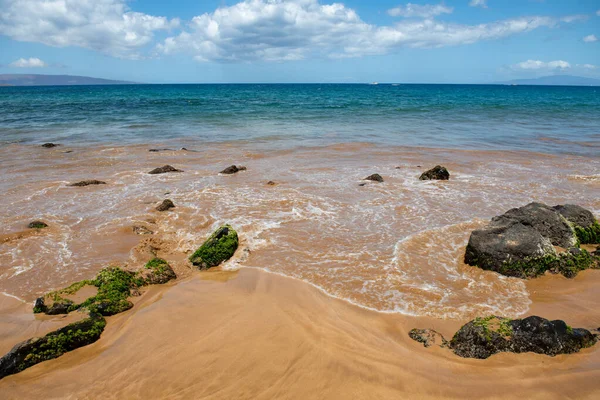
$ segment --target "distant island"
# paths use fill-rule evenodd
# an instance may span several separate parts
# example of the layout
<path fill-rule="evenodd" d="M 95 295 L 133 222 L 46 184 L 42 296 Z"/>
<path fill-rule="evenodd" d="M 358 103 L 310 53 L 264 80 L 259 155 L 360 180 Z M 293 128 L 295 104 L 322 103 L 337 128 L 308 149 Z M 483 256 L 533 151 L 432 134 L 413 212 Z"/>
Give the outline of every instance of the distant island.
<path fill-rule="evenodd" d="M 64 75 L 50 75 L 28 74 L 0 74 L 0 86 L 51 86 L 56 85 L 60 86 L 79 85 L 110 85 L 131 84 L 135 84 L 135 82 L 120 81 L 80 76 Z"/>
<path fill-rule="evenodd" d="M 536 85 L 559 86 L 600 86 L 600 80 L 591 78 L 563 75 L 555 75 L 553 76 L 547 76 L 531 79 L 520 79 L 497 83 L 495 84 L 508 85 Z"/>

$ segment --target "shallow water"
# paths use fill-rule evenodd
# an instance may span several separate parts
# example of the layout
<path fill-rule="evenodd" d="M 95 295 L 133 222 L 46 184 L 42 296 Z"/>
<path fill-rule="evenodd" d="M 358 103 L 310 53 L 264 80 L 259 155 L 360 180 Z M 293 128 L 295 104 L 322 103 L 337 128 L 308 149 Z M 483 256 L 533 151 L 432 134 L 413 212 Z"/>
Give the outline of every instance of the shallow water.
<path fill-rule="evenodd" d="M 535 200 L 553 205 L 575 202 L 600 214 L 600 159 L 592 157 L 553 155 L 526 152 L 451 150 L 400 147 L 355 143 L 265 151 L 242 143 L 207 144 L 191 138 L 144 146 L 140 145 L 43 148 L 27 144 L 11 144 L 0 147 L 0 167 L 5 173 L 0 183 L 5 203 L 0 220 L 0 291 L 28 301 L 51 289 L 62 287 L 76 280 L 93 277 L 99 269 L 111 263 L 140 266 L 145 260 L 139 249 L 153 247 L 170 261 L 184 260 L 219 224 L 230 223 L 241 233 L 241 250 L 223 268 L 258 267 L 310 283 L 328 294 L 373 310 L 439 318 L 466 319 L 478 314 L 523 315 L 532 303 L 524 282 L 463 265 L 462 260 L 469 233 L 493 216 Z M 452 180 L 446 182 L 418 181 L 421 171 L 440 163 L 449 168 Z M 167 163 L 185 172 L 151 176 L 146 172 Z M 107 185 L 78 188 L 65 185 L 84 179 L 106 180 Z M 51 227 L 39 232 L 29 232 L 25 226 L 33 219 L 44 219 Z M 248 170 L 232 176 L 218 175 L 219 171 L 231 164 L 246 165 Z M 178 207 L 164 214 L 153 210 L 163 198 L 171 198 Z M 156 233 L 148 237 L 134 235 L 132 226 L 142 224 Z M 373 173 L 380 173 L 386 182 L 360 185 L 363 178 Z M 186 148 L 192 151 L 147 152 L 150 147 Z M 272 179 L 277 185 L 266 185 Z"/>

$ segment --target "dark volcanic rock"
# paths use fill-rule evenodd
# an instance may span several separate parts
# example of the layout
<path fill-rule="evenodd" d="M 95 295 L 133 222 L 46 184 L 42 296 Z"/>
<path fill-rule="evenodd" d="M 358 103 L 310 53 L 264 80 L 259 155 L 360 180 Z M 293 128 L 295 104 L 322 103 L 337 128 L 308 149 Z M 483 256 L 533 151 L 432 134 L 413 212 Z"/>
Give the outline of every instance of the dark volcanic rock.
<path fill-rule="evenodd" d="M 472 232 L 465 253 L 465 263 L 485 269 L 496 271 L 505 275 L 523 278 L 535 277 L 549 271 L 556 273 L 561 273 L 567 277 L 574 277 L 578 271 L 589 268 L 597 268 L 600 261 L 596 256 L 584 250 L 557 253 L 554 245 L 569 249 L 577 247 L 578 237 L 586 239 L 595 237 L 594 225 L 590 228 L 573 228 L 565 218 L 554 209 L 540 203 L 531 203 L 523 207 L 513 209 L 500 216 L 494 217 L 488 225 Z"/>
<path fill-rule="evenodd" d="M 544 237 L 550 240 L 553 245 L 568 248 L 574 246 L 577 242 L 576 236 L 574 230 L 565 218 L 560 215 L 556 210 L 544 204 L 534 202 L 522 207 L 509 210 L 504 214 L 492 219 L 492 223 L 498 225 L 504 225 L 512 223 L 513 220 L 534 228 Z"/>
<path fill-rule="evenodd" d="M 44 297 L 40 297 L 35 300 L 33 310 L 34 313 L 43 313 L 47 311 L 47 306 L 46 308 Z"/>
<path fill-rule="evenodd" d="M 48 227 L 48 225 L 44 222 L 36 220 L 28 224 L 28 228 L 33 229 L 40 229 Z"/>
<path fill-rule="evenodd" d="M 383 178 L 378 174 L 372 174 L 364 179 L 364 180 L 368 180 L 378 182 L 384 182 Z"/>
<path fill-rule="evenodd" d="M 412 329 L 409 333 L 409 337 L 414 340 L 418 342 L 423 344 L 426 348 L 436 344 L 441 347 L 448 347 L 449 342 L 438 332 L 434 330 L 430 329 Z"/>
<path fill-rule="evenodd" d="M 53 148 L 59 146 L 59 144 L 51 143 L 45 143 L 41 145 L 41 147 L 48 148 Z"/>
<path fill-rule="evenodd" d="M 49 333 L 45 336 L 40 338 L 33 338 L 22 342 L 16 345 L 5 355 L 0 360 L 0 379 L 12 374 L 17 373 L 38 363 L 59 357 L 65 353 L 90 344 L 98 340 L 103 332 L 106 322 L 104 318 L 100 316 L 94 316 L 89 318 L 70 324 L 65 327 Z"/>
<path fill-rule="evenodd" d="M 465 253 L 465 263 L 482 268 L 499 272 L 509 276 L 516 276 L 521 277 L 522 271 L 518 269 L 514 270 L 505 267 L 532 259 L 541 258 L 547 255 L 557 255 L 551 242 L 532 227 L 512 220 L 502 224 L 494 222 L 483 228 L 472 232 Z"/>
<path fill-rule="evenodd" d="M 247 168 L 243 166 L 239 166 L 233 165 L 226 168 L 219 173 L 224 174 L 234 174 L 240 171 L 243 171 L 247 169 Z"/>
<path fill-rule="evenodd" d="M 273 181 L 269 181 L 268 180 L 267 185 L 272 186 L 278 185 L 277 184 L 277 183 Z"/>
<path fill-rule="evenodd" d="M 151 234 L 155 233 L 146 227 L 141 225 L 135 225 L 137 226 L 133 226 L 133 232 L 138 235 L 153 235 Z"/>
<path fill-rule="evenodd" d="M 449 180 L 450 176 L 449 172 L 448 171 L 445 167 L 438 165 L 422 174 L 419 179 L 422 180 Z"/>
<path fill-rule="evenodd" d="M 174 172 L 184 172 L 169 165 L 164 165 L 166 166 L 156 168 L 147 173 L 152 174 L 160 174 Z"/>
<path fill-rule="evenodd" d="M 591 227 L 596 221 L 596 220 L 592 212 L 582 207 L 575 205 L 568 204 L 564 205 L 557 205 L 552 208 L 559 213 L 568 221 L 575 225 L 585 228 Z"/>
<path fill-rule="evenodd" d="M 106 184 L 106 182 L 97 180 L 86 180 L 75 183 L 70 184 L 67 186 L 76 187 L 82 187 L 92 185 L 101 185 Z"/>
<path fill-rule="evenodd" d="M 175 206 L 173 202 L 169 199 L 165 199 L 160 205 L 156 207 L 156 210 L 162 212 L 162 211 L 166 211 L 172 208 L 175 208 Z"/>
<path fill-rule="evenodd" d="M 596 343 L 597 337 L 587 330 L 580 328 L 575 329 L 570 327 L 562 320 L 550 321 L 541 317 L 533 316 L 523 319 L 512 320 L 494 316 L 484 318 L 478 318 L 461 327 L 450 342 L 450 346 L 455 353 L 462 357 L 483 359 L 500 352 L 511 352 L 516 353 L 531 352 L 553 356 L 560 354 L 568 354 L 577 352 L 583 348 L 591 347 Z"/>
<path fill-rule="evenodd" d="M 68 314 L 69 312 L 69 308 L 73 303 L 74 302 L 64 301 L 56 301 L 50 306 L 45 308 L 47 309 L 44 312 L 48 315 L 55 315 Z"/>

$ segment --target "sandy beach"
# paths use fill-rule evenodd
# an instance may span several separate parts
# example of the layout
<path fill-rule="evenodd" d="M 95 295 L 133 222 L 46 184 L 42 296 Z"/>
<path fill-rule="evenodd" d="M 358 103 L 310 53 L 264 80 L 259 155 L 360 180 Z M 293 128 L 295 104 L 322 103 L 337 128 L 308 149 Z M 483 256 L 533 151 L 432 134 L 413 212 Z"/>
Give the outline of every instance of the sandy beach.
<path fill-rule="evenodd" d="M 534 399 L 596 399 L 600 389 L 597 384 L 600 365 L 600 351 L 594 347 L 577 354 L 552 357 L 533 354 L 499 354 L 487 360 L 461 359 L 449 351 L 433 347 L 428 349 L 409 339 L 407 332 L 413 327 L 433 327 L 449 337 L 460 326 L 460 322 L 377 313 L 334 299 L 299 281 L 253 269 L 243 269 L 238 272 L 214 271 L 198 273 L 175 285 L 153 288 L 137 299 L 135 307 L 129 312 L 110 318 L 106 331 L 98 342 L 4 379 L 0 383 L 2 397 L 8 399 L 41 398 L 215 399 L 328 398 L 340 399 L 407 398 L 424 399 L 455 398 L 492 399 L 529 398 Z M 600 271 L 587 271 L 565 285 L 561 278 L 550 276 L 537 279 L 529 287 L 533 294 L 532 313 L 560 318 L 570 309 L 569 321 L 576 325 L 600 325 L 600 316 L 589 317 L 594 311 L 595 297 L 593 287 L 600 283 Z M 32 332 L 50 328 L 50 324 L 35 323 L 33 315 L 23 316 L 31 307 L 4 300 L 2 306 L 3 316 L 21 317 L 18 329 L 2 322 L 0 348 L 8 349 L 7 330 L 12 339 L 29 337 Z"/>
<path fill-rule="evenodd" d="M 600 206 L 596 159 L 513 152 L 501 154 L 482 151 L 443 151 L 348 144 L 318 148 L 261 152 L 230 145 L 214 145 L 194 151 L 171 150 L 150 153 L 147 146 L 42 149 L 15 145 L 1 148 L 3 166 L 14 165 L 2 184 L 11 200 L 12 215 L 4 215 L 1 240 L 0 352 L 5 353 L 19 341 L 44 334 L 77 319 L 81 313 L 53 317 L 32 315 L 32 302 L 38 296 L 81 279 L 88 279 L 108 264 L 137 269 L 155 255 L 167 259 L 178 275 L 178 281 L 145 289 L 131 310 L 110 318 L 100 341 L 0 380 L 2 399 L 164 398 L 175 399 L 311 399 L 472 398 L 593 399 L 600 394 L 600 348 L 596 346 L 571 355 L 497 354 L 486 360 L 464 359 L 436 346 L 427 349 L 407 336 L 411 328 L 433 328 L 450 339 L 457 329 L 475 316 L 493 314 L 514 317 L 538 315 L 595 331 L 600 326 L 596 290 L 600 280 L 600 270 L 583 271 L 574 280 L 550 274 L 527 282 L 464 265 L 462 256 L 469 233 L 497 213 L 535 199 L 551 204 L 575 201 L 597 212 Z M 195 271 L 186 259 L 217 225 L 230 222 L 240 231 L 240 246 L 234 258 L 218 269 L 205 272 Z M 439 162 L 447 165 L 454 177 L 450 182 L 419 183 L 417 177 L 423 166 Z M 66 188 L 68 182 L 92 178 L 105 179 L 108 185 L 84 188 Z M 249 167 L 234 176 L 218 176 L 219 167 L 234 163 Z M 148 170 L 168 163 L 185 171 L 153 177 Z M 47 230 L 34 232 L 22 228 L 26 221 L 39 218 L 49 223 Z M 381 172 L 386 182 L 358 186 L 369 172 Z M 158 214 L 153 207 L 168 196 L 177 208 Z M 29 153 L 40 160 L 34 167 L 12 154 Z M 137 236 L 131 228 L 137 224 L 148 228 L 153 234 Z M 532 173 L 552 173 L 552 178 L 540 183 Z"/>

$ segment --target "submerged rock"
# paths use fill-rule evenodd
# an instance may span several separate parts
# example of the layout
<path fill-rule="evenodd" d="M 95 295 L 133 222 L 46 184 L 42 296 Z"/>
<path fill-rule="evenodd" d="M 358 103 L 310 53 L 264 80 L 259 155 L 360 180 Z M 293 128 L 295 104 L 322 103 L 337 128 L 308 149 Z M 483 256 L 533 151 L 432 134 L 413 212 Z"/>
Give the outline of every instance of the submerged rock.
<path fill-rule="evenodd" d="M 267 185 L 272 186 L 276 186 L 277 184 L 277 183 L 273 181 L 269 181 L 268 180 Z"/>
<path fill-rule="evenodd" d="M 568 204 L 566 205 L 558 205 L 552 208 L 559 213 L 570 223 L 571 223 L 575 231 L 577 238 L 581 244 L 596 244 L 600 243 L 600 225 L 594 216 L 592 212 L 582 207 L 575 205 Z"/>
<path fill-rule="evenodd" d="M 61 145 L 57 144 L 49 142 L 50 143 L 45 143 L 41 145 L 41 147 L 48 148 L 53 148 Z"/>
<path fill-rule="evenodd" d="M 163 284 L 169 281 L 177 278 L 176 274 L 168 263 L 164 259 L 158 258 L 154 258 L 147 263 L 144 268 L 140 273 L 146 284 Z"/>
<path fill-rule="evenodd" d="M 421 175 L 419 179 L 422 180 L 449 180 L 450 176 L 449 172 L 448 171 L 445 167 L 438 165 L 433 168 L 425 172 Z"/>
<path fill-rule="evenodd" d="M 173 167 L 169 165 L 164 165 L 166 166 L 159 167 L 152 170 L 147 173 L 150 174 L 159 174 L 175 172 L 183 172 L 183 170 L 180 170 Z"/>
<path fill-rule="evenodd" d="M 165 199 L 160 205 L 156 207 L 156 210 L 160 212 L 166 211 L 172 208 L 175 208 L 175 206 L 173 202 L 169 199 Z"/>
<path fill-rule="evenodd" d="M 523 278 L 530 278 L 538 276 L 548 271 L 555 273 L 561 273 L 567 277 L 574 277 L 579 271 L 590 268 L 596 268 L 600 266 L 600 258 L 583 250 L 563 252 L 559 254 L 553 246 L 559 246 L 568 249 L 578 248 L 578 241 L 574 230 L 564 217 L 554 209 L 540 203 L 532 203 L 523 207 L 513 209 L 502 215 L 494 218 L 487 226 L 472 232 L 465 253 L 465 263 L 485 269 L 495 271 L 505 275 Z"/>
<path fill-rule="evenodd" d="M 461 327 L 451 340 L 450 345 L 454 353 L 462 357 L 483 359 L 500 352 L 509 352 L 518 353 L 531 352 L 553 356 L 560 354 L 568 354 L 577 352 L 582 349 L 593 346 L 597 341 L 597 337 L 587 330 L 580 328 L 571 328 L 562 320 L 551 321 L 537 316 L 533 316 L 523 319 L 513 320 L 494 316 L 483 318 L 477 318 Z"/>
<path fill-rule="evenodd" d="M 101 185 L 106 184 L 106 182 L 97 180 L 86 180 L 75 183 L 70 184 L 67 186 L 76 187 L 82 187 L 92 185 Z"/>
<path fill-rule="evenodd" d="M 378 182 L 384 182 L 383 178 L 378 174 L 373 174 L 363 179 L 366 180 Z"/>
<path fill-rule="evenodd" d="M 132 227 L 133 231 L 133 232 L 138 235 L 153 235 L 151 234 L 155 233 L 146 227 L 141 225 L 137 225 Z"/>
<path fill-rule="evenodd" d="M 430 329 L 412 329 L 409 333 L 409 337 L 414 340 L 423 344 L 427 348 L 435 344 L 441 347 L 449 347 L 449 342 L 438 332 L 434 330 Z"/>
<path fill-rule="evenodd" d="M 17 344 L 5 355 L 0 360 L 0 379 L 9 375 L 17 373 L 25 369 L 41 362 L 59 357 L 65 353 L 93 343 L 99 339 L 106 325 L 106 320 L 101 316 L 95 315 L 81 321 L 75 322 L 57 330 L 49 333 L 45 336 L 40 338 L 33 338 Z"/>
<path fill-rule="evenodd" d="M 28 228 L 33 229 L 40 229 L 48 227 L 48 225 L 44 222 L 36 220 L 28 224 Z"/>
<path fill-rule="evenodd" d="M 238 245 L 238 236 L 236 231 L 229 225 L 225 225 L 216 230 L 204 243 L 199 249 L 190 256 L 190 262 L 201 269 L 206 269 L 217 266 L 232 257 L 237 249 Z"/>
<path fill-rule="evenodd" d="M 219 173 L 224 174 L 234 174 L 240 171 L 243 171 L 247 169 L 245 166 L 239 166 L 233 165 L 226 168 Z"/>

